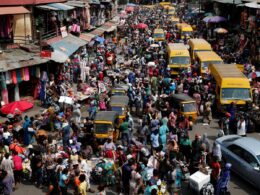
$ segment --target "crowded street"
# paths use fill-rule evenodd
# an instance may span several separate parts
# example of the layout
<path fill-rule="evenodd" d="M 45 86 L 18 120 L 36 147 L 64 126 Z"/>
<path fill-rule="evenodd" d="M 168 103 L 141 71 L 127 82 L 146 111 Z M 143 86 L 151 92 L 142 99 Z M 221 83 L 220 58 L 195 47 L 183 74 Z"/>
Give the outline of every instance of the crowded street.
<path fill-rule="evenodd" d="M 120 194 L 125 195 L 168 195 L 172 194 L 189 195 L 201 194 L 206 195 L 258 195 L 260 190 L 260 112 L 259 108 L 260 76 L 260 5 L 258 1 L 235 3 L 228 3 L 224 0 L 197 3 L 184 1 L 158 2 L 139 2 L 67 0 L 27 1 L 19 4 L 16 0 L 3 1 L 0 5 L 0 47 L 0 81 L 1 85 L 0 128 L 0 194 L 11 195 L 43 194 L 52 195 Z M 233 9 L 237 8 L 236 12 L 228 13 L 226 8 Z"/>

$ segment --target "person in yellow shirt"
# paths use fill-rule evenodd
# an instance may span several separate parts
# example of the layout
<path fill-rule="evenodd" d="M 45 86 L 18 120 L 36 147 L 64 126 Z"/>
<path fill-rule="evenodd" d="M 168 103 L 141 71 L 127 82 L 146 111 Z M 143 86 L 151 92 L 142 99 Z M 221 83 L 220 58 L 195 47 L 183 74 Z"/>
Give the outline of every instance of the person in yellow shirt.
<path fill-rule="evenodd" d="M 79 195 L 87 195 L 87 190 L 88 188 L 86 180 L 86 176 L 83 174 L 82 174 L 79 176 L 80 184 L 78 188 L 78 191 Z"/>

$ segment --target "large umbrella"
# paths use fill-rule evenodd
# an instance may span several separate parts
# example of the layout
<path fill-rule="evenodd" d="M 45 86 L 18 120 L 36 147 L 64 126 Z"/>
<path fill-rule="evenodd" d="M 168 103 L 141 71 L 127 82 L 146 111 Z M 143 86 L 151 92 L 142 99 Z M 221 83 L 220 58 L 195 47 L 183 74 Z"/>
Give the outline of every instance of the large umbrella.
<path fill-rule="evenodd" d="M 207 23 L 209 22 L 209 19 L 213 16 L 205 16 L 207 17 L 203 18 L 203 21 Z"/>
<path fill-rule="evenodd" d="M 258 71 L 254 72 L 251 72 L 248 76 L 248 78 L 254 79 L 260 77 L 260 72 Z"/>
<path fill-rule="evenodd" d="M 254 2 L 246 3 L 245 6 L 250 8 L 259 9 L 260 9 L 260 2 L 255 2 L 257 1 Z"/>
<path fill-rule="evenodd" d="M 226 18 L 225 18 L 221 16 L 212 16 L 209 20 L 208 22 L 211 23 L 217 23 L 226 21 Z"/>
<path fill-rule="evenodd" d="M 218 28 L 214 29 L 214 33 L 215 32 L 219 34 L 224 34 L 229 33 L 227 32 L 229 31 L 224 28 Z"/>
<path fill-rule="evenodd" d="M 147 25 L 143 23 L 140 23 L 136 25 L 136 28 L 141 29 L 146 29 L 148 26 Z"/>
<path fill-rule="evenodd" d="M 24 148 L 16 143 L 12 143 L 12 145 L 11 143 L 9 147 L 11 151 L 12 150 L 18 152 L 16 153 L 23 154 L 25 152 L 25 148 Z"/>
<path fill-rule="evenodd" d="M 134 11 L 134 7 L 132 6 L 127 6 L 125 10 L 127 12 L 133 12 Z"/>
<path fill-rule="evenodd" d="M 98 37 L 100 36 L 96 37 L 96 39 L 95 40 L 100 43 L 103 44 L 105 40 L 103 37 Z"/>
<path fill-rule="evenodd" d="M 25 101 L 17 101 L 4 105 L 1 109 L 1 111 L 2 113 L 7 115 L 8 114 L 15 114 L 17 111 L 18 110 L 22 112 L 23 112 L 33 107 L 33 104 L 31 102 Z"/>

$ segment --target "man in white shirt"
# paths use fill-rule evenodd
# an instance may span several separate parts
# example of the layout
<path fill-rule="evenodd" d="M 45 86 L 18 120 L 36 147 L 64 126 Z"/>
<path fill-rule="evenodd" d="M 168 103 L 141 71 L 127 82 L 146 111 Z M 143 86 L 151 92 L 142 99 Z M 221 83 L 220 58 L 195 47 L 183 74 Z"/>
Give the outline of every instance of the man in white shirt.
<path fill-rule="evenodd" d="M 237 124 L 237 135 L 244 136 L 246 136 L 246 125 L 245 120 L 243 116 L 241 116 Z"/>

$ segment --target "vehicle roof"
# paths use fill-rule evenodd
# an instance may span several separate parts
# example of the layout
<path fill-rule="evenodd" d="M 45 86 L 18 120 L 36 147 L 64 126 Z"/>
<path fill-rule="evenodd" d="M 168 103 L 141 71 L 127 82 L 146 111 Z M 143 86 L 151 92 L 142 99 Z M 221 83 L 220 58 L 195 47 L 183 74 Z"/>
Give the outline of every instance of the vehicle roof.
<path fill-rule="evenodd" d="M 125 96 L 121 95 L 123 96 L 115 95 L 117 96 L 112 96 L 110 100 L 110 105 L 114 105 L 121 104 L 127 105 L 129 103 L 129 99 L 128 96 Z"/>
<path fill-rule="evenodd" d="M 202 61 L 223 61 L 221 57 L 216 53 L 213 51 L 203 51 L 199 52 L 196 52 L 196 56 Z"/>
<path fill-rule="evenodd" d="M 109 121 L 114 122 L 114 120 L 118 117 L 118 113 L 115 111 L 98 111 L 96 115 L 94 121 Z"/>
<path fill-rule="evenodd" d="M 169 49 L 172 50 L 188 50 L 186 46 L 182 43 L 171 43 L 169 44 L 168 45 Z"/>
<path fill-rule="evenodd" d="M 195 48 L 193 48 L 194 50 L 199 49 L 205 49 L 205 47 L 206 47 L 212 50 L 212 48 L 210 44 L 211 43 L 209 43 L 204 39 L 189 39 L 189 45 L 193 46 Z"/>
<path fill-rule="evenodd" d="M 154 28 L 154 33 L 164 33 L 164 30 L 159 28 L 155 29 Z"/>
<path fill-rule="evenodd" d="M 191 25 L 187 24 L 185 25 L 181 25 L 180 28 L 182 31 L 193 31 L 193 29 Z"/>
<path fill-rule="evenodd" d="M 234 141 L 233 143 L 249 151 L 253 154 L 256 155 L 260 155 L 260 140 L 254 139 L 256 138 L 248 137 L 241 137 L 241 138 Z"/>
<path fill-rule="evenodd" d="M 181 20 L 177 17 L 172 16 L 170 19 L 171 21 L 175 21 L 179 22 Z"/>
<path fill-rule="evenodd" d="M 169 97 L 171 97 L 176 100 L 179 101 L 196 101 L 194 99 L 187 95 L 185 94 L 182 93 L 178 94 L 174 94 Z"/>
<path fill-rule="evenodd" d="M 209 66 L 216 70 L 216 73 L 217 71 L 219 77 L 222 78 L 244 78 L 248 80 L 244 74 L 239 70 L 235 64 L 212 64 Z M 200 51 L 199 53 L 201 53 Z"/>
<path fill-rule="evenodd" d="M 163 5 L 171 5 L 171 2 L 161 2 L 158 4 Z"/>

